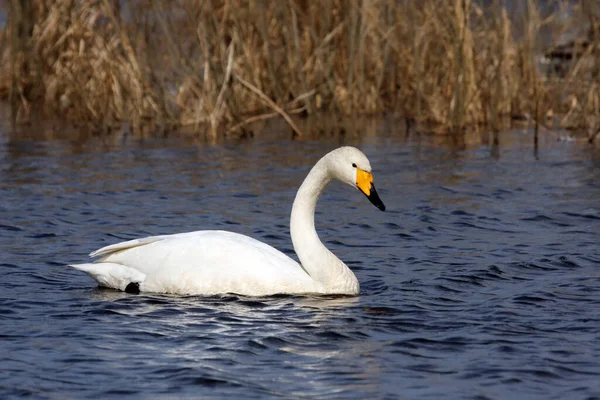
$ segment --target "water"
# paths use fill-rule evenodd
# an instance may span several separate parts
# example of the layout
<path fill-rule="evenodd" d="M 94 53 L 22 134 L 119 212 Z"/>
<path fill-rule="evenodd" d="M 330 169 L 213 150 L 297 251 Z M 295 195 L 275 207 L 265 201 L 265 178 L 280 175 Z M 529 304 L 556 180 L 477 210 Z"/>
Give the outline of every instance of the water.
<path fill-rule="evenodd" d="M 44 399 L 91 398 L 355 398 L 591 399 L 600 397 L 600 152 L 584 143 L 543 139 L 537 154 L 519 131 L 500 136 L 500 146 L 454 146 L 426 136 L 405 139 L 395 134 L 340 140 L 300 141 L 252 140 L 235 144 L 199 145 L 182 140 L 16 140 L 0 133 L 0 399 L 27 397 Z M 318 204 L 317 227 L 324 242 L 358 275 L 362 291 L 359 297 L 294 297 L 248 298 L 232 295 L 211 298 L 129 294 L 98 288 L 89 277 L 64 265 L 86 260 L 87 253 L 105 245 L 137 237 L 202 229 L 226 229 L 254 236 L 292 255 L 287 219 L 295 191 L 311 166 L 321 155 L 342 143 L 360 146 L 372 160 L 376 187 L 389 211 L 380 212 L 356 191 L 337 183 L 330 186 Z"/>

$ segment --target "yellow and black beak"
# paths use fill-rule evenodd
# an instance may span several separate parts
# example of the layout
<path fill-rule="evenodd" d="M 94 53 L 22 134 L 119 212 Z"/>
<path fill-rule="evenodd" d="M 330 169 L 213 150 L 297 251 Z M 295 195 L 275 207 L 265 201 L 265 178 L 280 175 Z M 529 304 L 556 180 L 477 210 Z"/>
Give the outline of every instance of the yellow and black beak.
<path fill-rule="evenodd" d="M 379 197 L 377 193 L 373 184 L 373 178 L 371 173 L 364 171 L 359 168 L 356 168 L 357 172 L 356 177 L 356 184 L 359 190 L 364 193 L 372 204 L 376 206 L 376 207 L 384 212 L 386 208 L 382 201 Z"/>

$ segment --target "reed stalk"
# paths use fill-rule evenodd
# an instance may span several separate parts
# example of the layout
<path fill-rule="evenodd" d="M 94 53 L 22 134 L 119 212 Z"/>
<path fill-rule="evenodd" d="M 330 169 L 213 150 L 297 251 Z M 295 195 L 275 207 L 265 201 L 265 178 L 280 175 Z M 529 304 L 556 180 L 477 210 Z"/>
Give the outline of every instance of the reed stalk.
<path fill-rule="evenodd" d="M 556 13 L 543 16 L 536 0 L 526 0 L 521 15 L 510 17 L 503 1 L 445 0 L 325 0 L 319 3 L 303 0 L 272 2 L 264 0 L 182 0 L 166 3 L 160 0 L 102 1 L 72 0 L 41 0 L 34 2 L 12 0 L 1 3 L 8 9 L 9 21 L 1 34 L 0 59 L 0 94 L 10 102 L 14 120 L 26 122 L 32 112 L 38 111 L 96 131 L 108 131 L 123 124 L 140 133 L 180 128 L 213 139 L 250 129 L 253 122 L 281 116 L 295 135 L 308 135 L 297 122 L 300 116 L 340 115 L 359 116 L 399 113 L 408 121 L 415 121 L 418 130 L 458 134 L 468 129 L 490 128 L 494 133 L 526 115 L 537 125 L 546 123 L 546 116 L 553 115 L 561 128 L 585 130 L 594 139 L 600 129 L 600 14 L 596 2 L 556 0 Z M 590 36 L 573 52 L 573 59 L 561 67 L 561 76 L 539 70 L 544 51 L 540 33 L 550 28 L 555 39 L 581 25 L 584 20 Z M 572 15 L 564 19 L 565 9 Z"/>

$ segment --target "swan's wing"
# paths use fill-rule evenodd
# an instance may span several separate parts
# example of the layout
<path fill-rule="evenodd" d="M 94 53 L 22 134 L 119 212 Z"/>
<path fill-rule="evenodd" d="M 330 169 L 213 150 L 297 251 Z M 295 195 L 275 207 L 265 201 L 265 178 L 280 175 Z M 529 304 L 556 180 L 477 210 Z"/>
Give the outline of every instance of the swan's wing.
<path fill-rule="evenodd" d="M 161 235 L 159 236 L 154 236 L 131 240 L 110 245 L 99 249 L 89 254 L 90 257 L 108 256 L 108 255 L 124 250 L 146 245 L 152 243 L 163 240 L 167 238 L 180 235 Z"/>
<path fill-rule="evenodd" d="M 92 253 L 92 256 L 102 256 L 94 264 L 74 267 L 88 273 L 103 285 L 110 282 L 110 286 L 121 289 L 129 277 L 139 278 L 128 269 L 136 270 L 144 277 L 140 287 L 141 291 L 189 294 L 213 294 L 230 292 L 244 294 L 258 295 L 312 291 L 313 281 L 297 262 L 273 247 L 247 236 L 225 231 L 197 231 L 192 232 L 143 238 L 107 246 Z M 97 277 L 102 273 L 113 276 L 117 275 L 117 283 L 113 283 L 113 277 Z M 127 268 L 121 271 L 115 272 L 119 264 Z"/>
<path fill-rule="evenodd" d="M 246 246 L 252 247 L 261 252 L 269 256 L 278 258 L 283 262 L 290 262 L 289 257 L 270 246 L 253 238 L 243 235 L 226 231 L 214 231 L 208 230 L 206 231 L 198 231 L 166 235 L 153 236 L 131 240 L 110 245 L 101 248 L 90 253 L 89 256 L 93 258 L 101 256 L 105 259 L 116 253 L 162 241 L 172 241 L 185 238 L 192 239 L 202 237 L 208 238 L 215 237 L 219 237 L 223 239 L 228 239 L 233 242 Z"/>

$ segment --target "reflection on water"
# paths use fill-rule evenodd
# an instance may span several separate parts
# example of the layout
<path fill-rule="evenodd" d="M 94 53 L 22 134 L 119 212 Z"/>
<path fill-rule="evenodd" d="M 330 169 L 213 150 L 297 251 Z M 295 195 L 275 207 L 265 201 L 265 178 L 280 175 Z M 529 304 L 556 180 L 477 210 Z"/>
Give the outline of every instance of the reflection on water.
<path fill-rule="evenodd" d="M 214 146 L 183 138 L 96 137 L 76 139 L 31 140 L 0 133 L 0 274 L 1 398 L 21 397 L 176 398 L 197 397 L 436 398 L 590 398 L 600 395 L 599 301 L 600 161 L 598 150 L 583 143 L 542 136 L 537 154 L 523 130 L 501 134 L 495 151 L 487 139 L 459 141 L 446 137 L 406 134 L 389 121 L 356 126 L 368 132 L 364 136 L 350 129 L 323 139 L 287 140 L 277 136 Z M 370 157 L 378 190 L 389 209 L 384 214 L 375 209 L 360 194 L 340 184 L 331 184 L 317 207 L 317 228 L 323 241 L 356 272 L 362 286 L 360 297 L 295 297 L 248 298 L 232 295 L 211 298 L 129 294 L 97 288 L 88 276 L 66 268 L 65 264 L 83 261 L 90 251 L 108 244 L 136 237 L 201 229 L 225 229 L 251 235 L 293 255 L 287 222 L 295 191 L 314 162 L 327 151 L 343 144 L 359 145 Z"/>

